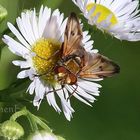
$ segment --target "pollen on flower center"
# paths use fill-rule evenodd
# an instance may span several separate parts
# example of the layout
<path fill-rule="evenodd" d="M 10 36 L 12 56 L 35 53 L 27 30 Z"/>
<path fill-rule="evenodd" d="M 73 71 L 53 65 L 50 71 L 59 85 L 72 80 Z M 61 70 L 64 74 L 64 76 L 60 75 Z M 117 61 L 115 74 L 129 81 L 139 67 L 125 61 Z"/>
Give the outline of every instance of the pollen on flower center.
<path fill-rule="evenodd" d="M 50 84 L 54 84 L 55 82 L 55 76 L 53 70 L 53 68 L 56 64 L 59 59 L 59 56 L 58 55 L 54 55 L 56 51 L 58 51 L 60 49 L 61 45 L 61 43 L 57 41 L 50 39 L 46 39 L 42 38 L 33 45 L 32 51 L 36 54 L 33 58 L 33 63 L 36 70 L 39 76 L 40 74 L 44 81 Z"/>
<path fill-rule="evenodd" d="M 112 16 L 110 20 L 111 24 L 112 25 L 116 25 L 114 24 L 118 23 L 118 21 L 116 17 L 113 12 L 104 6 L 99 4 L 93 3 L 89 3 L 91 4 L 88 4 L 86 8 L 87 8 L 88 12 L 90 10 L 95 6 L 95 10 L 91 16 L 92 17 L 96 15 L 97 13 L 101 13 L 97 21 L 99 23 L 106 19 L 111 13 Z"/>

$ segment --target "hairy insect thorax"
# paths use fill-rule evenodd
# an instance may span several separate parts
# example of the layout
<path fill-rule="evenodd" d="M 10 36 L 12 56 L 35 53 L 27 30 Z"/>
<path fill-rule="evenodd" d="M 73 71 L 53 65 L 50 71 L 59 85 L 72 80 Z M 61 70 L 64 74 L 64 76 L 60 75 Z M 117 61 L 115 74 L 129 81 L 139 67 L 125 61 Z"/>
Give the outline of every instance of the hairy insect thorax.
<path fill-rule="evenodd" d="M 68 61 L 64 62 L 64 65 L 66 65 L 66 67 L 69 71 L 75 75 L 77 75 L 80 70 L 79 64 L 78 63 L 78 59 L 74 58 L 69 59 Z"/>

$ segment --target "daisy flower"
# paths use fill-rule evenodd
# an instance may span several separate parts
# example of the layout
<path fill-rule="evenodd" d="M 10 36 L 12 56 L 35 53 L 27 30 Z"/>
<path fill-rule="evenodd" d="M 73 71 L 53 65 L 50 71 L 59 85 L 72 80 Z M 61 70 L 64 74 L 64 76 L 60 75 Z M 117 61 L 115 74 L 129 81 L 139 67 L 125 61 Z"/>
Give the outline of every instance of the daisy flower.
<path fill-rule="evenodd" d="M 41 6 L 40 10 L 38 15 L 35 10 L 36 9 L 20 13 L 21 17 L 16 18 L 17 28 L 10 23 L 8 23 L 8 27 L 18 40 L 16 40 L 5 34 L 3 40 L 7 45 L 11 52 L 23 58 L 23 60 L 13 60 L 13 64 L 20 67 L 22 69 L 17 76 L 17 78 L 21 79 L 29 77 L 31 82 L 27 90 L 31 95 L 35 93 L 33 104 L 39 108 L 41 102 L 45 96 L 50 106 L 52 106 L 59 114 L 63 110 L 65 116 L 69 122 L 74 111 L 70 103 L 70 100 L 67 100 L 73 91 L 74 91 L 73 86 L 69 85 L 65 85 L 63 89 L 60 90 L 61 86 L 59 82 L 56 80 L 54 72 L 49 72 L 47 75 L 46 73 L 55 66 L 58 59 L 57 57 L 54 57 L 48 61 L 45 61 L 51 56 L 58 50 L 60 49 L 61 45 L 64 41 L 64 33 L 67 21 L 68 18 L 64 19 L 64 14 L 61 14 L 58 9 L 52 11 L 50 8 Z M 99 92 L 98 90 L 101 86 L 98 84 L 93 82 L 87 81 L 80 79 L 78 79 L 77 83 L 78 87 L 77 88 L 77 92 L 73 94 L 74 97 L 88 105 L 92 105 L 89 103 L 93 103 L 95 99 L 94 96 L 98 96 Z M 98 50 L 92 50 L 93 46 L 93 42 L 90 38 L 87 31 L 83 31 L 83 38 L 82 42 L 83 46 L 88 52 L 92 52 L 96 53 Z M 60 99 L 62 105 L 61 109 L 58 105 L 55 98 L 57 94 Z M 43 75 L 41 76 L 35 76 L 37 75 Z"/>
<path fill-rule="evenodd" d="M 121 40 L 136 41 L 140 40 L 140 21 L 139 8 L 138 10 L 139 4 L 139 0 L 95 0 L 72 0 L 79 8 L 82 12 L 85 17 L 88 21 L 89 24 L 98 26 L 96 27 L 102 30 L 109 33 L 113 36 Z"/>

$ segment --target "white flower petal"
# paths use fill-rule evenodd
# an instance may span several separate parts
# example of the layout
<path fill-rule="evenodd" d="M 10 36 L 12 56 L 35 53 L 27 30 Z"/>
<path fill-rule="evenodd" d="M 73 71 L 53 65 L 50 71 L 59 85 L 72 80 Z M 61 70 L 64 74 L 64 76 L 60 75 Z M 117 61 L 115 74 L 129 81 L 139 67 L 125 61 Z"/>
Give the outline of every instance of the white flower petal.
<path fill-rule="evenodd" d="M 40 92 L 39 93 L 40 89 L 40 85 L 42 84 L 39 78 L 36 79 L 35 88 L 35 92 L 37 97 L 41 98 L 42 96 L 39 94 Z"/>
<path fill-rule="evenodd" d="M 37 107 L 38 110 L 40 106 L 40 105 L 42 101 L 43 100 L 39 99 L 41 98 L 35 95 L 33 102 L 33 105 Z"/>
<path fill-rule="evenodd" d="M 31 64 L 27 61 L 15 60 L 11 62 L 13 63 L 13 64 L 17 66 L 20 66 L 20 68 L 27 68 L 31 67 Z"/>
<path fill-rule="evenodd" d="M 60 36 L 59 40 L 62 42 L 64 41 L 64 32 L 66 27 L 67 21 L 67 17 L 63 22 L 61 26 L 60 27 L 60 34 L 59 32 Z"/>
<path fill-rule="evenodd" d="M 25 70 L 21 71 L 19 74 L 18 72 L 17 78 L 21 79 L 25 78 L 29 76 L 30 70 Z"/>
<path fill-rule="evenodd" d="M 29 94 L 33 95 L 32 94 L 34 93 L 35 87 L 35 79 L 29 86 L 27 90 L 27 93 L 29 90 Z"/>
<path fill-rule="evenodd" d="M 19 56 L 23 56 L 21 57 L 26 58 L 26 55 L 29 54 L 29 50 L 26 48 L 21 44 L 10 37 L 6 35 L 4 35 L 3 41 L 8 45 L 10 50 L 15 54 Z"/>
<path fill-rule="evenodd" d="M 72 113 L 75 111 L 73 109 L 64 97 L 64 95 L 63 90 L 57 90 L 58 89 L 62 88 L 59 86 L 55 89 L 58 91 L 56 91 L 58 96 L 59 96 L 59 97 L 61 101 L 62 106 L 64 114 L 68 121 L 69 120 L 70 121 L 72 117 Z"/>
<path fill-rule="evenodd" d="M 71 86 L 68 86 L 66 87 L 69 92 L 72 93 L 73 93 L 73 95 L 73 96 L 82 102 L 90 106 L 92 105 L 90 104 L 84 99 L 74 92 L 74 94 L 73 92 L 74 90 L 75 89 L 71 88 Z"/>
<path fill-rule="evenodd" d="M 43 9 L 43 5 L 40 10 L 39 17 L 38 28 L 39 26 L 39 35 L 42 36 L 44 35 L 42 34 L 48 31 L 48 30 L 45 30 L 45 26 L 46 27 L 49 29 L 48 26 L 51 15 L 51 9 L 47 7 L 44 8 L 44 11 Z"/>
<path fill-rule="evenodd" d="M 9 28 L 18 39 L 22 44 L 28 48 L 30 48 L 29 44 L 28 44 L 19 32 L 12 24 L 8 22 L 7 24 Z"/>
<path fill-rule="evenodd" d="M 31 17 L 32 11 L 26 11 L 26 13 L 22 13 L 21 15 L 22 25 L 23 26 L 26 33 L 26 37 L 27 35 L 29 40 L 30 38 L 30 42 L 32 46 L 35 42 L 35 39 L 32 28 L 30 19 Z"/>
<path fill-rule="evenodd" d="M 77 95 L 78 94 L 90 102 L 94 102 L 95 98 L 89 94 L 83 89 L 79 86 L 78 87 L 76 91 Z M 75 86 L 74 88 L 76 88 Z"/>
<path fill-rule="evenodd" d="M 32 45 L 32 41 L 31 41 L 29 36 L 27 34 L 24 28 L 23 23 L 23 22 L 19 16 L 16 20 L 17 24 L 18 27 L 20 31 L 26 40 L 30 45 Z"/>
<path fill-rule="evenodd" d="M 38 24 L 36 14 L 35 8 L 32 15 L 31 23 L 32 22 L 31 24 L 32 26 L 35 39 L 36 40 L 37 40 L 41 37 L 39 35 Z"/>
<path fill-rule="evenodd" d="M 47 26 L 46 26 L 45 30 L 47 30 L 49 27 L 49 29 L 46 33 L 45 31 L 43 35 L 45 38 L 58 39 L 59 39 L 58 33 L 59 35 L 58 31 L 59 29 L 59 25 L 60 27 L 58 20 L 60 17 L 60 13 L 58 9 L 56 9 L 52 14 Z M 58 38 L 55 37 L 57 37 L 58 35 Z"/>
<path fill-rule="evenodd" d="M 61 111 L 61 110 L 57 104 L 56 101 L 54 94 L 56 93 L 50 92 L 52 93 L 48 93 L 46 96 L 48 102 L 50 106 L 54 106 L 53 107 L 59 114 Z M 50 90 L 52 90 L 51 88 Z"/>
<path fill-rule="evenodd" d="M 44 84 L 42 80 L 39 87 L 39 89 L 38 93 L 40 98 L 43 99 L 45 94 L 45 87 L 46 86 L 48 85 L 43 86 L 45 85 Z"/>

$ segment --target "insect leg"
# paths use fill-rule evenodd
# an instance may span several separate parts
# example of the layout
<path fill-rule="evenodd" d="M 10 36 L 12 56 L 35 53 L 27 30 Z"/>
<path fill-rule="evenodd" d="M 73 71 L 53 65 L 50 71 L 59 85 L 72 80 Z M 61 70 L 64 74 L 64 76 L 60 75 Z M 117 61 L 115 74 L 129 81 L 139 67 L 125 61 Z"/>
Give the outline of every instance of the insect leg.
<path fill-rule="evenodd" d="M 42 74 L 34 74 L 34 77 L 39 77 L 49 74 L 54 68 L 54 67 L 50 69 L 46 72 Z"/>
<path fill-rule="evenodd" d="M 76 87 L 71 94 L 67 99 L 67 101 L 70 99 L 77 90 L 78 86 L 79 85 L 75 84 L 76 86 Z M 73 87 L 73 86 L 72 85 L 72 87 Z"/>
<path fill-rule="evenodd" d="M 47 60 L 50 60 L 51 59 L 60 53 L 60 50 L 57 50 L 54 54 L 50 56 Z"/>
<path fill-rule="evenodd" d="M 55 52 L 48 58 L 47 59 L 42 57 L 37 54 L 35 55 L 41 59 L 46 60 L 44 61 L 48 61 L 61 52 L 59 51 L 61 50 L 58 50 Z"/>
<path fill-rule="evenodd" d="M 45 95 L 50 94 L 48 93 L 55 92 L 61 90 L 63 90 L 64 86 L 65 85 L 61 85 L 61 88 L 57 89 L 52 88 L 54 89 L 52 91 L 48 91 Z"/>
<path fill-rule="evenodd" d="M 47 59 L 40 56 L 36 54 L 36 56 L 40 58 L 41 59 L 46 60 L 44 61 L 48 61 L 58 54 L 59 54 L 61 50 L 57 50 L 55 53 L 48 58 Z M 46 74 L 49 73 L 55 68 L 53 66 L 53 68 L 49 70 L 49 71 L 42 74 L 37 75 L 33 75 L 36 77 L 40 77 L 44 75 L 48 75 Z"/>

